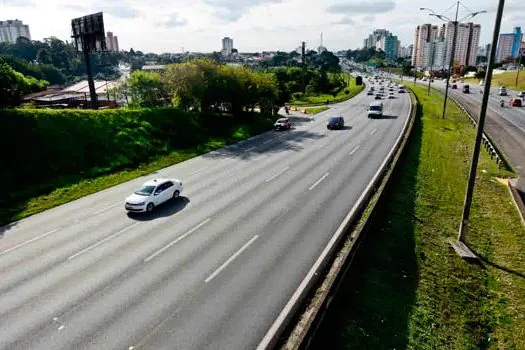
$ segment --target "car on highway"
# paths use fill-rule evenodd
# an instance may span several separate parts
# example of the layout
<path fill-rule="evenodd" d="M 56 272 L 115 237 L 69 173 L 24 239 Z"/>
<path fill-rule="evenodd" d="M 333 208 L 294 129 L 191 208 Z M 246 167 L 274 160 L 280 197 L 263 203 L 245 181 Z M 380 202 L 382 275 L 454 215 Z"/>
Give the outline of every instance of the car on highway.
<path fill-rule="evenodd" d="M 344 118 L 341 116 L 332 116 L 329 120 L 327 124 L 327 129 L 331 130 L 336 129 L 342 129 L 344 126 Z"/>
<path fill-rule="evenodd" d="M 376 101 L 378 98 L 379 100 L 382 99 L 382 94 L 381 93 L 377 93 L 375 96 Z"/>
<path fill-rule="evenodd" d="M 452 89 L 457 89 L 457 84 L 453 84 L 451 88 Z"/>
<path fill-rule="evenodd" d="M 394 93 L 395 92 L 390 92 L 388 96 L 388 99 L 394 99 L 395 98 Z"/>
<path fill-rule="evenodd" d="M 518 93 L 517 96 L 517 97 L 524 98 L 525 98 L 525 91 L 522 91 Z"/>
<path fill-rule="evenodd" d="M 512 107 L 522 107 L 522 102 L 520 98 L 511 98 L 509 102 L 509 105 Z"/>
<path fill-rule="evenodd" d="M 463 87 L 463 93 L 467 93 L 466 94 L 470 93 L 470 88 L 468 84 L 465 84 Z"/>
<path fill-rule="evenodd" d="M 370 90 L 367 91 L 367 95 L 374 95 L 374 91 L 370 89 Z"/>
<path fill-rule="evenodd" d="M 274 127 L 274 129 L 277 131 L 283 130 L 287 130 L 291 129 L 291 124 L 289 118 L 280 118 L 275 122 Z"/>
<path fill-rule="evenodd" d="M 367 114 L 368 118 L 381 117 L 383 116 L 383 103 L 381 102 L 372 102 L 367 109 Z"/>
<path fill-rule="evenodd" d="M 399 88 L 398 93 L 405 93 L 405 90 L 403 88 Z"/>
<path fill-rule="evenodd" d="M 507 91 L 505 87 L 500 87 L 498 91 L 498 95 L 501 96 L 507 96 Z"/>
<path fill-rule="evenodd" d="M 158 178 L 147 181 L 132 194 L 125 199 L 125 209 L 130 212 L 152 212 L 154 208 L 169 200 L 178 198 L 183 189 L 183 185 L 181 181 L 177 179 L 170 179 Z"/>

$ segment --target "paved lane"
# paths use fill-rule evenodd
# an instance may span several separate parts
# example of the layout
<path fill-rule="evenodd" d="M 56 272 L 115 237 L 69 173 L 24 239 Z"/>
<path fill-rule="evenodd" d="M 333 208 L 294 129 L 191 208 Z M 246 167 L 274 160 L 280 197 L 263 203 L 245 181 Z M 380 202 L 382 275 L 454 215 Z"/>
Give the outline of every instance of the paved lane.
<path fill-rule="evenodd" d="M 5 229 L 0 245 L 0 348 L 5 349 L 155 349 L 240 349 L 255 348 L 386 156 L 406 121 L 410 105 L 408 95 L 398 95 L 397 99 L 383 101 L 389 118 L 373 120 L 366 119 L 365 110 L 372 97 L 361 94 L 350 101 L 337 105 L 315 118 L 294 118 L 295 129 L 289 132 L 263 134 L 246 141 L 159 171 L 157 175 L 180 178 L 185 185 L 184 197 L 160 207 L 152 215 L 126 215 L 122 203 L 124 197 L 152 175 L 143 177 L 34 216 Z M 326 119 L 333 114 L 343 114 L 348 127 L 339 131 L 326 131 Z"/>

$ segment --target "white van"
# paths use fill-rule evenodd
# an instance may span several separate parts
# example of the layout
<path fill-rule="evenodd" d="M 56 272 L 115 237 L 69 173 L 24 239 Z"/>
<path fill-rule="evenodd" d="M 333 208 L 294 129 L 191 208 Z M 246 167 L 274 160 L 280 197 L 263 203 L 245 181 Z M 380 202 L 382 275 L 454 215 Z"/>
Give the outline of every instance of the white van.
<path fill-rule="evenodd" d="M 372 102 L 367 109 L 368 117 L 368 118 L 381 117 L 383 116 L 383 103 L 378 101 L 374 102 Z"/>

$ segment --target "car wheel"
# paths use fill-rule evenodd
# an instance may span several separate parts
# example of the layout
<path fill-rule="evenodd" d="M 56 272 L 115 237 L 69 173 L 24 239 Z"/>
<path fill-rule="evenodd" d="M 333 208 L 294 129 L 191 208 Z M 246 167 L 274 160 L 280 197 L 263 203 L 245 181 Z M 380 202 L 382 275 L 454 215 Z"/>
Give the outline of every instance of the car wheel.
<path fill-rule="evenodd" d="M 175 190 L 172 197 L 173 199 L 177 199 L 179 197 L 180 193 L 180 191 L 176 190 Z"/>
<path fill-rule="evenodd" d="M 146 209 L 147 212 L 152 212 L 154 208 L 154 204 L 152 203 L 148 203 Z"/>

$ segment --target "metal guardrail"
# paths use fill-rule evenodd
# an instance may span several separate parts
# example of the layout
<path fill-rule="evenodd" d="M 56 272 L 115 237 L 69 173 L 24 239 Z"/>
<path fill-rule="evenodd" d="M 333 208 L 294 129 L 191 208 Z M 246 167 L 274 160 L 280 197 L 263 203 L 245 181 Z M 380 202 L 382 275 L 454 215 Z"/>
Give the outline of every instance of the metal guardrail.
<path fill-rule="evenodd" d="M 354 206 L 345 218 L 325 249 L 270 329 L 257 349 L 271 349 L 278 345 L 284 333 L 290 335 L 287 342 L 283 347 L 287 349 L 296 349 L 307 348 L 326 312 L 331 301 L 336 293 L 341 281 L 344 277 L 369 225 L 375 211 L 377 202 L 384 190 L 407 142 L 415 121 L 416 105 L 415 99 L 411 93 L 411 106 L 408 118 L 395 144 L 366 188 Z M 293 331 L 289 332 L 292 320 L 299 318 Z M 308 299 L 315 294 L 315 298 Z"/>
<path fill-rule="evenodd" d="M 482 143 L 484 147 L 489 154 L 491 159 L 495 159 L 496 163 L 497 163 L 499 168 L 505 167 L 509 169 L 511 168 L 509 164 L 504 157 L 501 151 L 497 148 L 484 131 L 482 137 Z M 456 105 L 460 110 L 460 111 L 466 115 L 473 126 L 476 127 L 477 125 L 477 121 L 472 115 L 457 99 L 450 95 L 449 97 Z"/>

